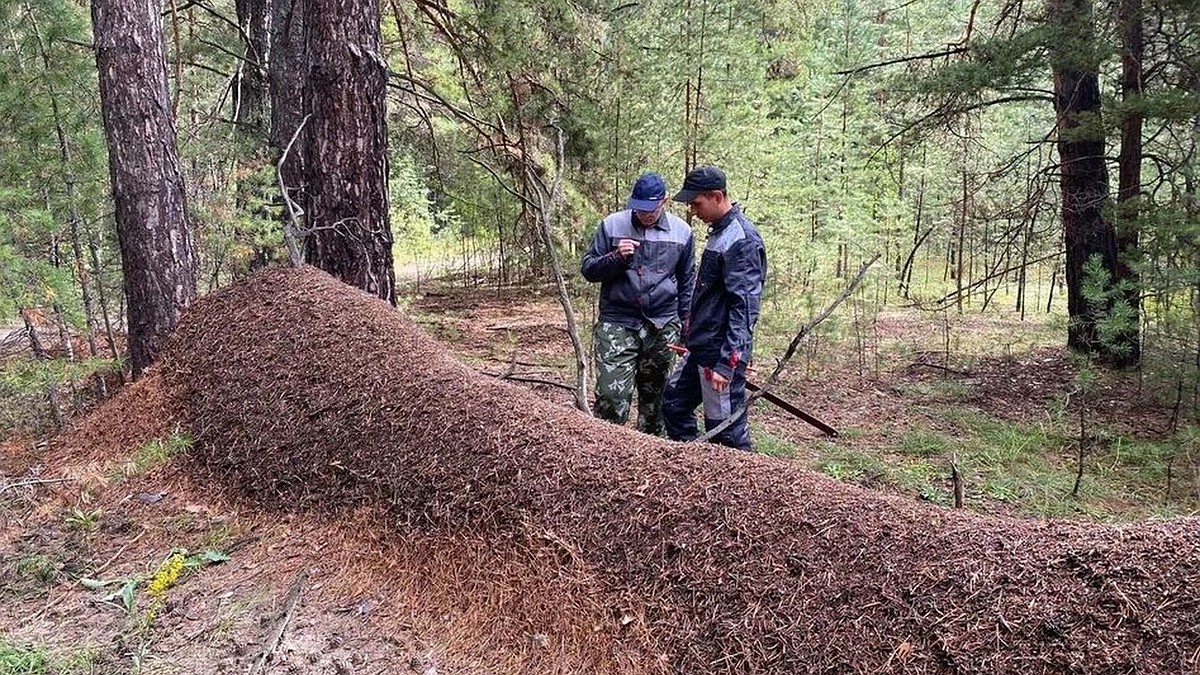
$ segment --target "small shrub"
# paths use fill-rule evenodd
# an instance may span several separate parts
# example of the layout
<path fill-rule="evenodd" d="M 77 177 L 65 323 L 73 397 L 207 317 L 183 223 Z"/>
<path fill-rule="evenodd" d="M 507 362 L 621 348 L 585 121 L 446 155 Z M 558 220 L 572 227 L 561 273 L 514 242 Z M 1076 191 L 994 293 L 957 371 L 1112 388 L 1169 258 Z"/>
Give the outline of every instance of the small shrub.
<path fill-rule="evenodd" d="M 65 520 L 65 524 L 68 529 L 83 531 L 93 531 L 97 528 L 102 515 L 102 509 L 98 508 L 86 511 L 76 506 L 67 516 Z"/>
<path fill-rule="evenodd" d="M 16 571 L 19 576 L 45 584 L 54 580 L 59 568 L 59 563 L 54 559 L 43 554 L 32 553 L 24 556 L 16 563 Z"/>

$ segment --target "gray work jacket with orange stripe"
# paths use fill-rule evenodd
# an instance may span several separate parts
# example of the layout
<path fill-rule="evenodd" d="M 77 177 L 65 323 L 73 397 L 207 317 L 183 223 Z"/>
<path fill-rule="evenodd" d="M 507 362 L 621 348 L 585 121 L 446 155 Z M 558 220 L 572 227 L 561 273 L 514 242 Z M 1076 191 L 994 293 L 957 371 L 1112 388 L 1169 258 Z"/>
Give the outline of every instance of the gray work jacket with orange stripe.
<path fill-rule="evenodd" d="M 683 220 L 665 211 L 654 225 L 643 228 L 630 209 L 608 215 L 602 222 L 582 260 L 581 272 L 588 281 L 600 283 L 599 319 L 635 329 L 641 328 L 643 321 L 651 321 L 658 329 L 677 317 L 686 322 L 692 296 L 694 279 L 694 237 L 690 228 Z M 616 250 L 620 239 L 632 239 L 640 242 L 633 255 L 624 260 Z"/>

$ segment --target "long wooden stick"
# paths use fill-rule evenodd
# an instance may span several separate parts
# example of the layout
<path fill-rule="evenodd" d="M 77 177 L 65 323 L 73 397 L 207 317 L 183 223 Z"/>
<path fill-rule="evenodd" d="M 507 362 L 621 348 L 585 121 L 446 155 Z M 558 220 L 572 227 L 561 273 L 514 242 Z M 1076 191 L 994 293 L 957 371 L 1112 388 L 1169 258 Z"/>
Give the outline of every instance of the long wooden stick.
<path fill-rule="evenodd" d="M 784 399 L 769 391 L 761 394 L 761 398 L 777 406 L 818 429 L 827 435 L 833 437 L 837 437 L 838 433 L 836 429 Z M 747 380 L 746 385 L 747 390 L 753 392 L 761 392 L 761 387 Z"/>
<path fill-rule="evenodd" d="M 55 478 L 51 479 L 33 479 L 6 484 L 0 487 L 0 494 L 11 489 L 16 489 L 40 485 L 54 484 L 71 482 L 75 479 L 69 478 Z"/>
<path fill-rule="evenodd" d="M 868 270 L 880 257 L 879 253 L 862 265 L 854 279 L 828 307 L 799 330 L 793 338 L 783 356 L 777 363 L 771 374 L 758 390 L 750 393 L 741 406 L 717 426 L 696 438 L 694 442 L 709 441 L 724 431 L 743 415 L 755 401 L 769 393 L 769 389 L 776 384 L 780 373 L 793 356 L 801 341 L 834 312 L 834 310 L 854 292 L 864 279 Z"/>

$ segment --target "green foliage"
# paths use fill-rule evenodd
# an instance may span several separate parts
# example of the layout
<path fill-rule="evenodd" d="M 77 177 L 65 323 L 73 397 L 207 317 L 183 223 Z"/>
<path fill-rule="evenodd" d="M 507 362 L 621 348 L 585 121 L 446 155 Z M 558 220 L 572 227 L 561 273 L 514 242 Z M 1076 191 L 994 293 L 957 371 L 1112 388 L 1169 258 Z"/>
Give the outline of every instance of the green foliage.
<path fill-rule="evenodd" d="M 155 439 L 147 443 L 138 449 L 132 457 L 132 462 L 137 473 L 141 473 L 158 467 L 166 463 L 176 456 L 186 452 L 192 447 L 192 439 L 186 433 L 177 432 L 164 439 Z"/>
<path fill-rule="evenodd" d="M 1128 354 L 1133 347 L 1129 340 L 1130 335 L 1136 335 L 1139 320 L 1137 310 L 1127 300 L 1133 283 L 1127 279 L 1115 281 L 1098 254 L 1094 254 L 1085 262 L 1081 289 L 1094 325 L 1099 346 L 1104 353 L 1120 356 Z"/>
<path fill-rule="evenodd" d="M 104 246 L 93 225 L 107 218 L 107 180 L 92 54 L 76 45 L 90 42 L 85 8 L 62 0 L 37 0 L 13 6 L 0 17 L 0 30 L 7 38 L 0 50 L 0 142 L 6 149 L 0 156 L 0 274 L 0 317 L 12 317 L 22 308 L 57 308 L 77 330 L 83 326 L 76 262 L 71 260 L 71 238 Z M 101 277 L 102 271 L 92 269 L 91 276 Z M 112 283 L 114 279 L 99 279 L 97 283 Z"/>
<path fill-rule="evenodd" d="M 57 576 L 60 565 L 59 561 L 48 555 L 37 553 L 32 553 L 24 556 L 17 561 L 16 572 L 18 576 L 27 578 L 42 584 L 46 584 L 52 581 Z"/>
<path fill-rule="evenodd" d="M 103 510 L 99 508 L 91 509 L 85 509 L 76 507 L 65 517 L 64 524 L 69 529 L 87 532 L 95 531 L 99 526 L 100 521 L 103 515 Z"/>
<path fill-rule="evenodd" d="M 1010 36 L 998 37 L 987 36 L 976 38 L 966 47 L 968 58 L 953 59 L 917 81 L 914 92 L 920 95 L 946 97 L 966 102 L 979 102 L 991 95 L 1011 89 L 1024 87 L 1031 80 L 1043 79 L 1048 70 L 1047 46 L 1054 34 L 1044 24 L 1027 26 Z M 907 75 L 894 77 L 902 87 L 905 83 Z"/>
<path fill-rule="evenodd" d="M 76 383 L 75 392 L 82 398 L 87 380 L 96 375 L 113 371 L 119 366 L 110 359 L 94 358 L 71 362 L 64 359 L 41 360 L 30 358 L 15 358 L 0 367 L 0 435 L 22 434 L 38 438 L 46 434 L 55 426 L 57 415 L 63 412 L 54 409 L 56 399 L 63 407 L 72 407 L 77 402 L 71 400 L 71 385 Z"/>
<path fill-rule="evenodd" d="M 101 659 L 99 649 L 86 647 L 66 650 L 53 650 L 41 646 L 19 643 L 11 639 L 0 637 L 0 675 L 88 675 L 99 672 L 96 668 Z"/>
<path fill-rule="evenodd" d="M 168 590 L 176 585 L 184 575 L 192 573 L 208 565 L 219 564 L 230 560 L 230 556 L 222 551 L 214 549 L 208 549 L 193 554 L 183 547 L 171 550 L 158 564 L 152 572 L 121 578 L 106 580 L 84 577 L 79 580 L 80 585 L 93 592 L 109 588 L 117 589 L 106 594 L 101 601 L 120 608 L 132 618 L 137 612 L 137 600 L 140 587 L 149 598 L 151 606 L 138 623 L 142 630 L 148 629 L 153 622 L 154 614 L 162 603 Z"/>
<path fill-rule="evenodd" d="M 5 639 L 0 639 L 0 675 L 46 675 L 50 672 L 50 660 L 45 650 L 32 646 L 23 646 L 15 644 Z"/>
<path fill-rule="evenodd" d="M 796 456 L 801 451 L 796 445 L 784 439 L 756 430 L 754 435 L 755 443 L 755 451 L 768 456 L 780 458 L 791 458 Z"/>
<path fill-rule="evenodd" d="M 889 468 L 880 458 L 869 453 L 833 445 L 827 445 L 817 468 L 823 473 L 837 479 L 855 482 L 865 486 L 880 485 L 889 477 Z"/>
<path fill-rule="evenodd" d="M 914 431 L 905 434 L 900 438 L 897 449 L 903 454 L 916 457 L 928 457 L 949 454 L 956 446 L 956 440 L 931 431 Z"/>

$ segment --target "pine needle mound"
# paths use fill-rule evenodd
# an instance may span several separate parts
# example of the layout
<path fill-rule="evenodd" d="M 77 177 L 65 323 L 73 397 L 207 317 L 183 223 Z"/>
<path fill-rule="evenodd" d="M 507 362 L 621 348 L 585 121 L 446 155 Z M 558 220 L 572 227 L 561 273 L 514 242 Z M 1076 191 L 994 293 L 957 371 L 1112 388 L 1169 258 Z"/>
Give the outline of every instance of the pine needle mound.
<path fill-rule="evenodd" d="M 553 566 L 588 574 L 612 598 L 612 639 L 621 640 L 621 630 L 643 633 L 666 671 L 685 673 L 1170 673 L 1195 672 L 1200 644 L 1200 521 L 1186 519 L 1119 526 L 1023 521 L 946 510 L 845 485 L 782 461 L 713 446 L 676 444 L 603 423 L 463 367 L 398 311 L 313 269 L 271 269 L 199 301 L 183 320 L 161 369 L 196 440 L 194 468 L 263 507 L 317 509 L 335 516 L 362 505 L 383 504 L 397 533 L 461 533 L 523 543 Z M 564 604 L 557 619 L 568 622 L 579 608 Z"/>

